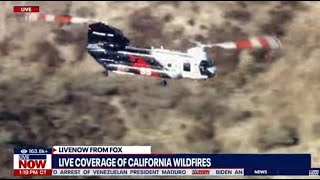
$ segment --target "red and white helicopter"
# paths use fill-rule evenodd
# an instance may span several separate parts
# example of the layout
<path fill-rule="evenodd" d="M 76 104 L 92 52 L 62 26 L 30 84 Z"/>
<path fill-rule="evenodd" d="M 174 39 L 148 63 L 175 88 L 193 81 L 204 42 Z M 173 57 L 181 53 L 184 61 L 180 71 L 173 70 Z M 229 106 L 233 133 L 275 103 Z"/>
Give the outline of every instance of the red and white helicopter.
<path fill-rule="evenodd" d="M 203 44 L 199 43 L 185 52 L 181 52 L 162 48 L 142 48 L 130 46 L 130 41 L 119 29 L 105 24 L 97 20 L 67 16 L 58 16 L 47 14 L 36 14 L 32 13 L 27 15 L 26 18 L 29 21 L 40 21 L 62 23 L 89 24 L 88 33 L 88 40 L 87 49 L 89 54 L 101 65 L 105 68 L 107 76 L 109 71 L 120 74 L 133 75 L 142 75 L 162 78 L 161 85 L 166 86 L 167 84 L 166 79 L 179 79 L 183 78 L 196 79 L 208 79 L 216 76 L 217 68 L 212 65 L 213 59 L 209 58 L 204 48 L 219 47 L 225 49 L 233 49 L 237 50 L 246 48 L 253 49 L 280 49 L 282 45 L 279 39 L 273 36 L 254 37 L 248 40 L 243 40 L 232 42 L 227 42 L 211 44 Z"/>

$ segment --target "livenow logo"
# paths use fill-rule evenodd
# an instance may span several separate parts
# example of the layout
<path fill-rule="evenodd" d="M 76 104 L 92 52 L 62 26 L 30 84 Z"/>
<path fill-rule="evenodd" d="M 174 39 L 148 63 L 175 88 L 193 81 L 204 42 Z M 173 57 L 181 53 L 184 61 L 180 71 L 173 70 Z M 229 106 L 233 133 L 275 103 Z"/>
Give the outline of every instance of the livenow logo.
<path fill-rule="evenodd" d="M 37 168 L 35 169 L 43 168 L 41 169 L 45 168 L 46 162 L 46 160 L 20 160 L 19 163 L 19 167 L 20 169 L 24 168 L 31 169 Z"/>
<path fill-rule="evenodd" d="M 13 175 L 16 176 L 50 176 L 52 173 L 52 167 L 51 160 L 52 156 L 51 153 L 51 148 L 35 148 L 29 147 L 31 148 L 14 148 L 13 163 Z"/>
<path fill-rule="evenodd" d="M 18 164 L 19 169 L 34 169 L 34 168 L 38 169 L 45 168 L 47 160 L 47 159 L 46 155 L 34 155 L 22 154 L 24 155 L 19 155 L 19 159 Z"/>

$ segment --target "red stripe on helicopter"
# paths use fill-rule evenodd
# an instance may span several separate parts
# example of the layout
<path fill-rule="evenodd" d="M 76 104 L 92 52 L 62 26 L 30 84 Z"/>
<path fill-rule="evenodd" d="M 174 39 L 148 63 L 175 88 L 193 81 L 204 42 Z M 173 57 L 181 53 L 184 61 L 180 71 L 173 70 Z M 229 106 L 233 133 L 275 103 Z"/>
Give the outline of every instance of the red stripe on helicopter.
<path fill-rule="evenodd" d="M 55 16 L 55 22 L 62 23 L 71 23 L 71 21 L 72 17 L 70 16 Z"/>
<path fill-rule="evenodd" d="M 160 74 L 152 70 L 152 66 L 144 59 L 142 57 L 131 55 L 129 55 L 129 58 L 132 63 L 133 63 L 133 67 L 143 68 L 147 68 L 151 69 L 151 75 L 149 76 L 157 77 L 161 76 L 159 75 Z M 141 73 L 141 69 L 139 69 L 140 71 L 140 75 Z"/>
<path fill-rule="evenodd" d="M 263 47 L 264 48 L 269 49 L 270 47 L 269 43 L 268 42 L 265 38 L 258 38 L 258 39 L 260 43 Z"/>
<path fill-rule="evenodd" d="M 252 48 L 252 46 L 251 42 L 247 40 L 242 40 L 244 41 L 237 41 L 236 44 L 237 49 L 248 48 Z"/>

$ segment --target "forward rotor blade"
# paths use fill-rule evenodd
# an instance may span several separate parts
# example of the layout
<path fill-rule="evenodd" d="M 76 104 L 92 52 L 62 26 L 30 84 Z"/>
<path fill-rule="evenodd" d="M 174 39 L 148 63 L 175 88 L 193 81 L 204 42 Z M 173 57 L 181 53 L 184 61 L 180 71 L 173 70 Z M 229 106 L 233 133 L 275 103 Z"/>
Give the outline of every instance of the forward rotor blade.
<path fill-rule="evenodd" d="M 37 13 L 28 13 L 30 14 L 25 14 L 25 20 L 30 22 L 37 21 L 52 22 L 57 23 L 74 24 L 85 24 L 89 23 L 98 22 L 98 20 L 94 19 L 77 17 L 69 16 L 61 16 L 49 14 Z"/>
<path fill-rule="evenodd" d="M 280 40 L 277 38 L 273 36 L 263 36 L 261 37 L 255 37 L 248 40 L 241 40 L 233 42 L 229 42 L 219 43 L 204 45 L 206 47 L 220 47 L 226 49 L 237 49 L 237 50 L 249 48 L 247 49 L 280 49 L 282 48 L 282 44 Z"/>

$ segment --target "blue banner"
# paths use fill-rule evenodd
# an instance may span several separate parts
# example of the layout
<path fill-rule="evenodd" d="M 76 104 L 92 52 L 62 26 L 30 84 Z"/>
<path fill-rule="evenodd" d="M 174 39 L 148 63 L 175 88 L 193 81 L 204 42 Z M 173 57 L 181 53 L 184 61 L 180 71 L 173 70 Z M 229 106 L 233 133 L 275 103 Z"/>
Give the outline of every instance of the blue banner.
<path fill-rule="evenodd" d="M 14 148 L 14 154 L 52 154 L 52 149 L 50 148 Z"/>
<path fill-rule="evenodd" d="M 37 160 L 44 159 L 45 160 L 47 158 L 46 155 L 19 155 L 19 159 L 22 160 Z"/>
<path fill-rule="evenodd" d="M 156 155 L 152 154 L 148 155 L 75 155 L 57 155 L 53 154 L 52 159 L 52 168 L 232 168 L 265 169 L 311 169 L 311 154 L 183 154 L 161 155 Z"/>

